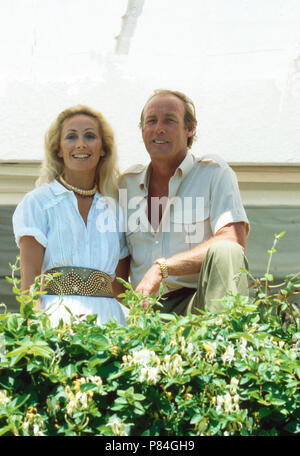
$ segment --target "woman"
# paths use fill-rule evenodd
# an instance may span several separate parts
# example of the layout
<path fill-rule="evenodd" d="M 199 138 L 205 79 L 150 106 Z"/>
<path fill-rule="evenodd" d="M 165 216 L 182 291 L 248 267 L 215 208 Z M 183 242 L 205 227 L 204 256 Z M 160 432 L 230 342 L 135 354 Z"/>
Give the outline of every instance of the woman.
<path fill-rule="evenodd" d="M 20 250 L 21 283 L 22 289 L 27 290 L 34 281 L 35 277 L 43 273 L 61 272 L 48 285 L 47 294 L 41 297 L 41 308 L 47 308 L 55 302 L 49 311 L 52 324 L 56 325 L 60 318 L 67 321 L 70 315 L 65 306 L 75 315 L 98 314 L 98 324 L 103 324 L 114 316 L 119 324 L 126 324 L 126 310 L 115 298 L 121 291 L 121 286 L 114 276 L 127 277 L 128 253 L 124 233 L 120 230 L 122 214 L 116 204 L 118 171 L 116 164 L 117 157 L 112 129 L 101 114 L 86 106 L 79 105 L 62 111 L 45 135 L 45 157 L 36 189 L 28 193 L 17 207 L 13 216 L 13 223 L 15 238 Z"/>

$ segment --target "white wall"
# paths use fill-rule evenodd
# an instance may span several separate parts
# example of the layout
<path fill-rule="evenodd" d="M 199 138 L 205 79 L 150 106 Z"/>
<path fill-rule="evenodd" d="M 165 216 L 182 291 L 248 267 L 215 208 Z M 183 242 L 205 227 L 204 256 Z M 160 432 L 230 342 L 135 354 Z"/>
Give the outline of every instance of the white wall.
<path fill-rule="evenodd" d="M 297 74 L 293 65 L 300 54 L 300 0 L 173 0 L 145 0 L 126 56 L 115 54 L 116 37 L 121 31 L 122 19 L 127 7 L 127 0 L 0 0 L 0 160 L 41 159 L 43 154 L 43 136 L 50 123 L 63 108 L 79 103 L 88 104 L 102 111 L 114 127 L 119 151 L 121 170 L 133 163 L 148 161 L 138 128 L 139 114 L 145 101 L 155 88 L 170 88 L 185 91 L 195 102 L 199 120 L 198 139 L 194 149 L 196 153 L 218 153 L 228 161 L 241 162 L 279 162 L 300 163 L 300 62 Z"/>

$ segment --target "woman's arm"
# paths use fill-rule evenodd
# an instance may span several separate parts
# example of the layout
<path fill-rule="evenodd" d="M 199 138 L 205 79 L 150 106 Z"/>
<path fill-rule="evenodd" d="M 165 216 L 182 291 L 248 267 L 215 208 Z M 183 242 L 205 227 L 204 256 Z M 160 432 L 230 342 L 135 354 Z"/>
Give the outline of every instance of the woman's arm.
<path fill-rule="evenodd" d="M 126 281 L 128 281 L 130 265 L 130 258 L 129 256 L 125 258 L 120 260 L 116 269 L 116 277 L 119 277 Z M 114 296 L 117 300 L 119 298 L 117 298 L 119 294 L 124 292 L 124 288 L 122 284 L 118 281 L 115 279 L 112 284 Z"/>
<path fill-rule="evenodd" d="M 28 290 L 30 286 L 34 283 L 35 278 L 41 274 L 43 260 L 45 249 L 41 244 L 37 242 L 35 238 L 31 236 L 23 236 L 20 240 L 20 258 L 21 280 L 21 286 L 22 290 Z M 41 310 L 40 302 L 35 306 L 35 310 Z"/>

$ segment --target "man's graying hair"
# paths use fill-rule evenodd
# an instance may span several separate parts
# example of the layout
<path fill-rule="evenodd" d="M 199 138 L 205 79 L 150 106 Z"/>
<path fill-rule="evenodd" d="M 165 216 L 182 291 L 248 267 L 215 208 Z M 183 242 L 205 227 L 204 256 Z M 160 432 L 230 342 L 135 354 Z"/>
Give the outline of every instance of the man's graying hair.
<path fill-rule="evenodd" d="M 151 95 L 145 104 L 140 117 L 139 126 L 142 130 L 144 122 L 144 110 L 147 103 L 156 96 L 161 95 L 172 95 L 180 99 L 183 103 L 185 109 L 184 122 L 186 129 L 194 129 L 193 135 L 188 138 L 187 145 L 189 149 L 196 138 L 196 133 L 197 121 L 196 117 L 195 106 L 192 100 L 182 92 L 165 89 L 156 89 L 153 95 Z"/>

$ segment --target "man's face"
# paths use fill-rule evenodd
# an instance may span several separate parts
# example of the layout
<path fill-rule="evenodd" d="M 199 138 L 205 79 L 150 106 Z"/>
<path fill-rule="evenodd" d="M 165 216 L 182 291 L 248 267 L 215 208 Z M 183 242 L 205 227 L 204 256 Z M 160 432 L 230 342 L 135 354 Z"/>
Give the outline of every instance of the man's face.
<path fill-rule="evenodd" d="M 142 128 L 142 135 L 145 146 L 151 158 L 152 159 L 161 158 L 180 163 L 184 158 L 186 154 L 188 137 L 192 136 L 194 130 L 189 130 L 185 127 L 184 120 L 185 111 L 183 102 L 177 97 L 173 95 L 156 95 L 146 105 L 144 109 L 144 118 Z"/>

